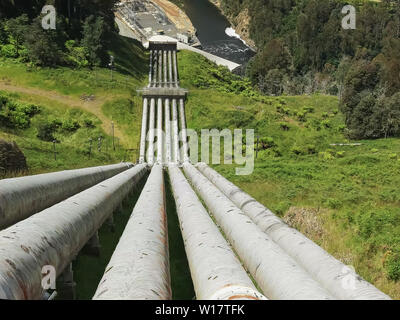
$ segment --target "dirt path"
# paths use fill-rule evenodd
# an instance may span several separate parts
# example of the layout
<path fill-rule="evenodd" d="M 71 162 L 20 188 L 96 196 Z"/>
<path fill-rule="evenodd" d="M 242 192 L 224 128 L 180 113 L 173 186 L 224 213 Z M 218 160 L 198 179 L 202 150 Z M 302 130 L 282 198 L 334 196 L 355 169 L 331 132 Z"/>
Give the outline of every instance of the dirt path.
<path fill-rule="evenodd" d="M 99 98 L 91 101 L 85 101 L 81 99 L 63 95 L 57 92 L 53 91 L 49 91 L 36 88 L 28 87 L 22 87 L 2 82 L 0 82 L 0 90 L 26 94 L 38 96 L 53 100 L 72 108 L 77 107 L 89 112 L 95 115 L 102 123 L 102 127 L 104 131 L 108 134 L 110 134 L 111 129 L 111 122 L 112 120 L 105 116 L 101 109 L 102 105 L 110 99 Z M 114 132 L 116 137 L 120 139 L 122 144 L 129 140 L 115 124 Z"/>

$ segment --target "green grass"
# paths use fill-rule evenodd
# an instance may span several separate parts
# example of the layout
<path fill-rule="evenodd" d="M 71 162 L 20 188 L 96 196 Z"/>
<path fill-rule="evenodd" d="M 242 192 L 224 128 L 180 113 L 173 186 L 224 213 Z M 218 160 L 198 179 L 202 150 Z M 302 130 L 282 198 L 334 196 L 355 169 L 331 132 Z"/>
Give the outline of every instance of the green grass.
<path fill-rule="evenodd" d="M 195 298 L 195 294 L 185 250 L 180 228 L 179 220 L 177 215 L 175 202 L 170 184 L 169 176 L 165 172 L 164 177 L 165 181 L 166 199 L 168 222 L 168 228 L 170 263 L 171 285 L 173 297 L 173 300 L 191 300 Z"/>
<path fill-rule="evenodd" d="M 61 94 L 75 97 L 79 97 L 83 95 L 109 96 L 128 95 L 133 91 L 141 87 L 146 83 L 148 54 L 144 51 L 136 41 L 118 36 L 113 37 L 113 50 L 109 52 L 115 57 L 115 63 L 116 69 L 113 73 L 113 81 L 111 81 L 111 73 L 109 69 L 105 68 L 96 68 L 92 70 L 86 68 L 82 69 L 72 69 L 68 67 L 47 68 L 35 67 L 29 67 L 24 64 L 11 59 L 0 59 L 0 80 L 14 85 L 37 88 L 42 90 L 55 91 Z"/>
<path fill-rule="evenodd" d="M 41 107 L 41 113 L 33 117 L 30 127 L 24 130 L 12 130 L 0 127 L 0 138 L 16 141 L 26 156 L 31 174 L 120 162 L 123 160 L 136 161 L 138 151 L 131 149 L 137 148 L 140 130 L 141 102 L 135 91 L 146 83 L 148 71 L 148 55 L 136 41 L 115 35 L 112 39 L 112 51 L 108 52 L 115 57 L 116 69 L 113 73 L 113 81 L 111 81 L 111 71 L 105 68 L 89 69 L 72 69 L 64 67 L 52 68 L 31 68 L 24 64 L 10 59 L 0 59 L 0 82 L 15 89 L 19 93 L 0 92 L 8 95 L 17 102 L 28 103 L 33 103 Z M 53 143 L 39 140 L 37 135 L 40 124 L 50 122 L 54 120 L 63 122 L 76 121 L 82 126 L 75 132 L 68 132 L 64 130 L 57 130 L 54 136 L 60 143 L 56 144 L 57 160 L 54 160 Z M 115 139 L 116 151 L 112 150 L 111 121 L 115 121 L 115 126 L 123 134 Z M 94 102 L 87 105 L 80 99 L 82 95 L 94 95 Z M 95 128 L 87 128 L 83 125 L 87 119 L 93 122 Z M 102 137 L 101 150 L 98 150 L 98 137 Z M 91 156 L 89 160 L 90 139 L 93 139 Z"/>
<path fill-rule="evenodd" d="M 190 92 L 186 107 L 188 127 L 199 132 L 201 128 L 216 129 L 252 128 L 260 138 L 267 138 L 275 143 L 273 147 L 259 151 L 253 175 L 247 176 L 235 176 L 236 165 L 215 165 L 215 169 L 254 197 L 281 217 L 285 216 L 289 209 L 303 208 L 316 210 L 318 220 L 323 226 L 323 235 L 313 234 L 308 235 L 328 251 L 346 263 L 352 264 L 361 275 L 394 298 L 400 299 L 400 195 L 398 188 L 400 181 L 400 138 L 363 141 L 350 141 L 345 136 L 343 116 L 338 111 L 339 106 L 337 97 L 320 95 L 304 96 L 261 97 L 244 86 L 243 92 L 238 94 L 234 87 L 231 94 L 227 88 L 235 79 L 192 53 L 180 52 L 179 59 L 182 85 L 188 88 Z M 330 144 L 360 142 L 362 146 L 331 146 Z M 282 124 L 288 127 L 287 131 L 282 129 Z M 296 225 L 303 232 L 303 225 Z M 210 80 L 204 85 L 207 75 Z M 197 59 L 198 64 L 191 63 Z M 310 110 L 302 115 L 305 109 Z"/>
<path fill-rule="evenodd" d="M 25 129 L 9 129 L 3 128 L 0 132 L 0 138 L 9 141 L 15 141 L 23 152 L 26 157 L 30 175 L 32 174 L 91 166 L 114 163 L 124 160 L 134 160 L 125 155 L 125 151 L 120 147 L 115 151 L 111 149 L 112 141 L 112 137 L 105 133 L 101 127 L 101 123 L 99 119 L 90 113 L 78 108 L 71 108 L 65 105 L 49 100 L 43 99 L 36 99 L 32 96 L 28 96 L 23 94 L 11 94 L 13 100 L 24 103 L 34 103 L 40 106 L 41 112 L 33 117 L 29 128 Z M 56 160 L 54 156 L 54 147 L 53 143 L 38 139 L 37 135 L 39 126 L 43 123 L 48 123 L 55 120 L 64 123 L 68 121 L 77 121 L 81 127 L 76 132 L 69 132 L 60 128 L 53 135 L 58 141 L 55 146 Z M 89 128 L 85 126 L 85 121 L 92 121 L 93 127 Z M 98 138 L 102 137 L 100 152 L 98 148 Z M 89 156 L 90 144 L 89 139 L 92 139 L 92 144 L 91 153 Z"/>

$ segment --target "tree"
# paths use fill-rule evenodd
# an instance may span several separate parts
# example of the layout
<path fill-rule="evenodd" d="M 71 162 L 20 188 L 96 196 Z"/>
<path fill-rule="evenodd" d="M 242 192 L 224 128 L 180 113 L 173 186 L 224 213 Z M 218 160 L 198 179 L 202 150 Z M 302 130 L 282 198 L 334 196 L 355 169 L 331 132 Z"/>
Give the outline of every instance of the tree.
<path fill-rule="evenodd" d="M 29 22 L 28 16 L 25 14 L 22 15 L 16 18 L 10 19 L 6 22 L 5 26 L 6 31 L 10 36 L 9 42 L 15 46 L 15 50 L 18 57 L 19 55 L 19 51 L 22 44 L 24 40 L 25 35 L 27 34 Z"/>
<path fill-rule="evenodd" d="M 82 37 L 81 45 L 86 49 L 89 65 L 92 68 L 96 66 L 99 66 L 101 61 L 100 56 L 102 47 L 102 38 L 104 21 L 102 17 L 98 17 L 96 18 L 92 15 L 85 20 L 83 27 Z"/>
<path fill-rule="evenodd" d="M 36 18 L 30 26 L 29 33 L 26 34 L 24 43 L 26 48 L 28 49 L 28 57 L 34 64 L 44 66 L 54 66 L 58 64 L 62 61 L 62 52 L 58 44 L 58 36 L 56 30 L 44 30 L 41 26 L 40 19 Z"/>

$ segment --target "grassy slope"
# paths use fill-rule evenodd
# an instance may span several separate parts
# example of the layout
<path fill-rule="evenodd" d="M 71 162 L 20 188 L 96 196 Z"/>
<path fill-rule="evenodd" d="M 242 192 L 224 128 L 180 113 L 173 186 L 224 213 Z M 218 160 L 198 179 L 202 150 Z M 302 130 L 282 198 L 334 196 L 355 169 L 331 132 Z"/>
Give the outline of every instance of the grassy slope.
<path fill-rule="evenodd" d="M 179 57 L 182 85 L 190 89 L 187 111 L 188 127 L 197 130 L 204 128 L 254 128 L 261 137 L 271 137 L 277 146 L 269 150 L 260 152 L 253 175 L 241 177 L 235 175 L 235 166 L 221 165 L 214 167 L 220 172 L 279 215 L 284 216 L 291 207 L 291 212 L 302 212 L 303 208 L 308 212 L 316 212 L 315 218 L 322 227 L 322 234 L 306 227 L 309 222 L 300 220 L 294 225 L 332 254 L 346 263 L 353 265 L 361 275 L 395 298 L 400 298 L 400 283 L 388 279 L 389 273 L 396 274 L 395 252 L 400 249 L 400 195 L 397 190 L 400 182 L 400 139 L 393 139 L 369 141 L 360 141 L 363 145 L 359 147 L 331 147 L 331 143 L 349 142 L 341 132 L 344 118 L 337 112 L 338 102 L 336 97 L 316 95 L 312 96 L 267 98 L 265 102 L 225 92 L 219 88 L 200 89 L 195 86 L 195 79 L 205 77 L 214 78 L 217 73 L 215 67 L 192 53 L 180 52 Z M 300 122 L 294 111 L 300 111 L 306 106 L 313 106 L 315 111 L 306 115 L 307 122 Z M 326 128 L 322 125 L 320 130 L 316 130 L 315 124 L 307 127 L 306 123 L 323 123 L 326 116 L 331 128 Z M 290 109 L 288 116 L 277 111 L 277 107 Z M 290 128 L 288 132 L 280 128 L 280 122 L 286 122 Z M 316 154 L 306 154 L 311 145 L 315 150 Z M 295 155 L 296 149 L 305 154 Z"/>
<path fill-rule="evenodd" d="M 124 149 L 137 149 L 139 139 L 140 121 L 135 120 L 140 118 L 140 100 L 135 91 L 146 83 L 147 69 L 147 55 L 135 41 L 117 36 L 113 39 L 112 52 L 116 59 L 116 72 L 114 72 L 114 81 L 111 81 L 110 71 L 102 68 L 92 71 L 87 69 L 77 70 L 62 67 L 54 69 L 45 68 L 29 69 L 26 65 L 10 60 L 0 60 L 0 90 L 11 92 L 13 99 L 18 101 L 38 104 L 42 107 L 43 111 L 33 118 L 31 128 L 24 130 L 11 131 L 0 127 L 0 138 L 8 140 L 15 140 L 27 157 L 30 173 L 36 173 L 118 162 L 125 159 L 135 162 L 137 150 L 124 151 Z M 81 124 L 86 118 L 95 122 L 96 128 L 92 129 L 81 128 L 75 134 L 59 134 L 55 137 L 62 142 L 57 146 L 58 158 L 54 161 L 52 143 L 43 142 L 36 138 L 38 123 L 54 119 L 64 120 L 69 119 L 78 120 Z M 115 134 L 117 138 L 117 152 L 112 151 L 111 126 L 111 121 L 115 121 Z M 89 160 L 87 153 L 89 146 L 89 138 L 94 139 L 93 146 L 93 157 Z M 99 136 L 104 137 L 102 151 L 97 153 L 97 140 Z M 84 95 L 95 95 L 94 101 L 85 102 L 80 98 Z M 123 109 L 124 117 L 120 116 Z M 130 109 L 124 109 L 128 105 Z M 131 121 L 128 126 L 127 120 Z"/>

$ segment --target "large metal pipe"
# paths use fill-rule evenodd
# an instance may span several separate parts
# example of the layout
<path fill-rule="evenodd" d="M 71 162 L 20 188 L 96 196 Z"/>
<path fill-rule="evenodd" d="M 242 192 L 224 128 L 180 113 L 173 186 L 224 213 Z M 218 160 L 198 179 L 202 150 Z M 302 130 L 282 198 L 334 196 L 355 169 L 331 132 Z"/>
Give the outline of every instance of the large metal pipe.
<path fill-rule="evenodd" d="M 298 231 L 290 227 L 263 205 L 212 169 L 203 162 L 196 167 L 212 182 L 240 209 L 284 250 L 293 258 L 329 291 L 339 299 L 351 300 L 352 299 L 365 299 L 369 300 L 382 299 L 390 299 L 390 297 L 383 293 L 366 281 L 344 264 L 336 259 L 308 238 Z"/>
<path fill-rule="evenodd" d="M 180 162 L 179 149 L 179 134 L 178 117 L 177 104 L 177 100 L 174 98 L 172 101 L 172 133 L 173 153 L 173 162 L 177 162 L 176 163 Z"/>
<path fill-rule="evenodd" d="M 155 98 L 151 98 L 150 103 L 149 129 L 148 138 L 148 149 L 147 162 L 151 165 L 153 165 L 154 161 L 154 150 L 155 130 Z"/>
<path fill-rule="evenodd" d="M 189 161 L 188 143 L 187 138 L 186 118 L 185 113 L 185 108 L 184 99 L 182 98 L 181 97 L 179 101 L 180 105 L 179 111 L 180 115 L 181 131 L 181 132 L 183 148 L 183 161 L 185 162 Z"/>
<path fill-rule="evenodd" d="M 173 74 L 172 61 L 172 52 L 170 49 L 168 52 L 168 62 L 169 78 L 169 86 L 172 87 L 174 86 Z"/>
<path fill-rule="evenodd" d="M 53 268 L 58 277 L 82 248 L 112 214 L 147 170 L 146 165 L 140 164 L 66 200 L 0 232 L 0 299 L 39 299 L 43 296 L 42 279 L 42 271 L 44 267 Z"/>
<path fill-rule="evenodd" d="M 144 163 L 145 162 L 146 146 L 147 130 L 148 116 L 148 98 L 144 98 L 143 101 L 143 109 L 142 122 L 141 133 L 140 150 L 139 163 Z"/>
<path fill-rule="evenodd" d="M 156 87 L 158 86 L 158 57 L 159 55 L 157 50 L 154 50 L 153 58 L 154 68 L 153 82 L 153 86 Z"/>
<path fill-rule="evenodd" d="M 163 83 L 162 70 L 163 72 L 163 51 L 161 50 L 159 50 L 158 60 L 159 64 L 158 69 L 159 73 L 158 75 L 159 87 L 162 87 Z"/>
<path fill-rule="evenodd" d="M 246 267 L 252 275 L 266 296 L 271 299 L 286 300 L 297 300 L 301 299 L 310 300 L 334 299 L 335 298 L 316 281 L 264 233 L 234 204 L 192 165 L 186 161 L 183 166 L 186 174 L 197 192 L 202 198 L 212 214 Z"/>
<path fill-rule="evenodd" d="M 162 166 L 155 164 L 133 211 L 130 219 L 107 267 L 104 275 L 98 287 L 93 299 L 100 300 L 171 300 L 171 293 L 169 269 L 168 241 L 167 220 L 165 205 L 165 196 Z"/>
<path fill-rule="evenodd" d="M 170 108 L 170 99 L 166 97 L 165 102 L 165 150 L 165 155 L 166 163 L 172 162 L 171 161 L 171 127 Z"/>
<path fill-rule="evenodd" d="M 163 102 L 161 98 L 158 98 L 158 103 L 157 122 L 157 162 L 160 164 L 164 163 L 163 162 L 163 120 Z"/>
<path fill-rule="evenodd" d="M 172 54 L 173 56 L 173 61 L 174 77 L 174 82 L 176 87 L 180 86 L 179 85 L 178 78 L 178 74 L 177 57 L 177 52 L 175 49 Z"/>
<path fill-rule="evenodd" d="M 152 85 L 153 79 L 152 80 L 153 76 L 153 50 L 150 50 L 150 55 L 149 72 L 149 84 L 148 86 L 150 87 Z"/>
<path fill-rule="evenodd" d="M 0 181 L 0 229 L 5 228 L 59 202 L 98 183 L 132 167 L 132 164 L 126 163 L 123 163 L 114 165 L 64 171 L 10 179 L 5 179 Z"/>
<path fill-rule="evenodd" d="M 167 51 L 164 50 L 163 52 L 163 56 L 164 72 L 164 87 L 167 87 L 168 85 L 168 66 L 167 55 Z"/>
<path fill-rule="evenodd" d="M 176 203 L 177 212 L 185 247 L 197 299 L 204 300 L 266 299 L 255 287 L 244 269 L 227 242 L 222 235 L 217 227 L 212 220 L 180 170 L 177 166 L 171 165 L 169 168 L 169 173 L 172 189 Z"/>

